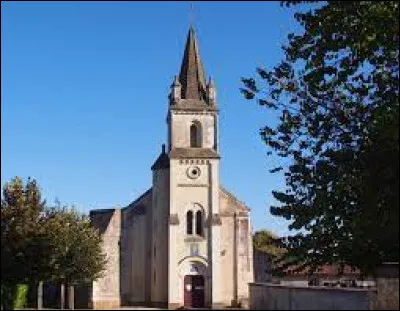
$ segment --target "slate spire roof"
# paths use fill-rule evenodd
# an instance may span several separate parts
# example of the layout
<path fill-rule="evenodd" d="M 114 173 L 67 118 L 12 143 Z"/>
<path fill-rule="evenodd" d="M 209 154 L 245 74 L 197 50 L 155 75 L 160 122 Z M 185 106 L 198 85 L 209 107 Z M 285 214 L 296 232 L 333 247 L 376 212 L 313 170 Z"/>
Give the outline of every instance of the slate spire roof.
<path fill-rule="evenodd" d="M 195 33 L 193 26 L 190 26 L 188 34 L 183 58 L 180 72 L 179 77 L 179 81 L 182 87 L 181 90 L 181 95 L 182 99 L 186 99 L 205 100 L 206 96 L 206 83 L 204 71 L 200 57 L 198 45 Z"/>

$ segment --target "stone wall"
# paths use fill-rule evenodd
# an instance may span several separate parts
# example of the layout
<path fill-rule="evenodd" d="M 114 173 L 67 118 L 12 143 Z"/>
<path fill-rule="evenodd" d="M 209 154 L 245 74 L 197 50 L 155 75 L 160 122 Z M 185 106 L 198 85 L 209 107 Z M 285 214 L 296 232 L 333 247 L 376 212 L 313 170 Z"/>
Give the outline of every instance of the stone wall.
<path fill-rule="evenodd" d="M 235 253 L 233 245 L 234 245 L 234 218 L 232 212 L 232 215 L 221 217 L 222 222 L 221 229 L 221 245 L 220 243 L 221 251 L 221 273 L 226 280 L 230 280 L 229 282 L 225 282 L 224 286 L 221 287 L 221 292 L 222 300 L 225 304 L 230 305 L 235 296 L 234 291 L 236 287 L 234 283 L 234 275 L 235 271 L 234 254 Z M 221 208 L 225 207 L 223 199 L 220 200 Z"/>
<path fill-rule="evenodd" d="M 171 136 L 170 140 L 173 147 L 176 148 L 186 148 L 190 147 L 190 127 L 193 121 L 194 121 L 202 125 L 200 127 L 202 137 L 201 142 L 202 148 L 214 148 L 216 141 L 215 126 L 216 118 L 213 113 L 199 113 L 194 116 L 193 114 L 183 114 L 175 112 L 171 114 Z"/>
<path fill-rule="evenodd" d="M 237 228 L 238 232 L 237 236 L 238 236 L 237 242 L 238 260 L 238 303 L 247 307 L 248 303 L 248 299 L 249 295 L 248 290 L 248 284 L 253 281 L 253 249 L 252 244 L 251 225 L 249 217 L 247 215 L 238 217 L 237 222 L 238 220 Z"/>
<path fill-rule="evenodd" d="M 221 288 L 221 302 L 225 305 L 240 303 L 244 306 L 248 305 L 248 284 L 254 281 L 253 276 L 253 257 L 252 240 L 250 216 L 250 211 L 246 206 L 225 189 L 221 187 L 220 194 L 220 211 L 222 223 L 221 230 L 221 274 L 225 280 L 232 280 L 229 282 L 225 282 Z"/>
<path fill-rule="evenodd" d="M 177 160 L 172 161 L 172 170 L 176 169 L 174 181 L 171 192 L 175 203 L 170 206 L 169 193 L 169 185 L 170 177 L 168 171 L 158 170 L 154 175 L 153 187 L 124 209 L 95 210 L 91 212 L 91 218 L 94 225 L 99 228 L 103 238 L 103 247 L 108 259 L 107 268 L 103 277 L 93 283 L 91 306 L 96 309 L 117 308 L 121 305 L 170 304 L 183 305 L 183 276 L 189 274 L 194 263 L 205 277 L 206 283 L 206 305 L 216 307 L 216 303 L 224 306 L 239 302 L 245 307 L 248 302 L 248 283 L 253 282 L 253 255 L 249 209 L 223 188 L 219 189 L 218 178 L 218 160 L 213 159 L 203 163 L 195 163 L 202 168 L 202 175 L 194 181 L 187 178 L 186 171 L 190 164 L 181 163 Z M 188 208 L 192 209 L 201 208 L 204 214 L 204 230 L 203 237 L 186 237 L 186 212 Z M 198 250 L 191 247 L 197 244 Z"/>
<path fill-rule="evenodd" d="M 151 259 L 146 258 L 151 264 L 151 268 L 148 272 L 151 284 L 151 300 L 153 305 L 166 305 L 168 302 L 168 257 L 169 211 L 169 188 L 170 178 L 169 169 L 159 169 L 153 171 L 152 215 L 151 224 L 148 229 L 152 236 L 151 235 L 150 249 Z"/>
<path fill-rule="evenodd" d="M 270 255 L 266 252 L 255 249 L 253 251 L 254 256 L 253 260 L 254 274 L 254 282 L 259 283 L 261 283 L 270 282 L 272 278 L 272 274 L 271 273 L 272 267 Z"/>
<path fill-rule="evenodd" d="M 298 287 L 270 284 L 252 283 L 250 286 L 250 309 L 259 310 L 371 310 L 373 306 L 373 302 L 376 294 L 376 290 L 370 289 L 338 288 L 316 287 Z"/>
<path fill-rule="evenodd" d="M 152 194 L 151 188 L 128 206 L 122 210 L 121 249 L 121 272 L 120 276 L 122 305 L 128 305 L 146 302 L 150 302 L 150 286 L 147 284 L 146 279 L 150 271 L 149 258 L 150 232 L 148 224 L 148 220 L 151 216 Z"/>
<path fill-rule="evenodd" d="M 218 179 L 213 173 L 218 171 L 218 160 L 205 160 L 198 163 L 193 159 L 187 164 L 183 161 L 173 159 L 170 163 L 170 173 L 172 177 L 170 184 L 170 200 L 169 204 L 170 208 L 169 217 L 175 221 L 170 222 L 169 231 L 169 258 L 167 262 L 169 274 L 168 275 L 168 302 L 183 305 L 184 299 L 184 289 L 183 285 L 184 277 L 188 272 L 190 266 L 185 263 L 189 260 L 205 266 L 209 277 L 205 279 L 205 302 L 208 307 L 211 303 L 211 297 L 215 297 L 211 293 L 211 289 L 217 289 L 210 284 L 212 272 L 210 264 L 211 254 L 214 244 L 214 240 L 218 238 L 216 232 L 211 233 L 212 228 L 211 221 L 214 209 L 218 209 L 218 202 L 214 198 L 214 193 L 219 194 L 213 189 L 218 186 Z M 195 235 L 187 235 L 186 228 L 186 214 L 191 209 L 194 213 L 199 210 L 203 212 L 203 232 L 201 236 Z M 201 171 L 200 176 L 194 179 L 188 178 L 187 171 L 192 165 L 196 165 Z M 217 258 L 213 257 L 213 266 L 217 268 L 218 264 Z M 214 250 L 219 250 L 218 244 Z"/>
<path fill-rule="evenodd" d="M 399 310 L 399 263 L 387 263 L 377 268 L 376 275 L 376 283 L 377 293 L 376 300 L 374 303 L 374 309 L 381 310 Z"/>
<path fill-rule="evenodd" d="M 103 277 L 93 282 L 92 305 L 94 309 L 115 308 L 120 307 L 120 252 L 119 245 L 121 229 L 121 210 L 117 209 L 109 209 L 107 210 L 101 210 L 91 211 L 90 216 L 93 225 L 100 230 L 102 237 L 102 247 L 106 256 L 107 262 Z"/>

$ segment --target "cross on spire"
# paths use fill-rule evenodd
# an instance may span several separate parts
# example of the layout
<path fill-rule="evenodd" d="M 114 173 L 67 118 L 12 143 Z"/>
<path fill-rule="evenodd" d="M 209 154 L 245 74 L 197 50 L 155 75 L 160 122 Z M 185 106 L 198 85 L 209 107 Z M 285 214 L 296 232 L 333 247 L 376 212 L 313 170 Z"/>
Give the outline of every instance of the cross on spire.
<path fill-rule="evenodd" d="M 189 5 L 189 23 L 192 27 L 193 26 L 195 21 L 194 8 L 194 3 L 195 2 L 191 1 L 189 3 L 190 7 Z"/>

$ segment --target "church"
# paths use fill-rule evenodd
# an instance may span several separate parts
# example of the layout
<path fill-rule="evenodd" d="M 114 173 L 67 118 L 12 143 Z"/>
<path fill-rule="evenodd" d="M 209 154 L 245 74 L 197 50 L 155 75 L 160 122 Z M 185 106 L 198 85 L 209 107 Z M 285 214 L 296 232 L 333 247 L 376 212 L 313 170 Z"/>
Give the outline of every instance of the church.
<path fill-rule="evenodd" d="M 184 307 L 199 308 L 219 308 L 246 304 L 248 299 L 248 283 L 253 282 L 253 254 L 250 209 L 220 184 L 219 172 L 220 166 L 218 110 L 215 86 L 211 78 L 206 80 L 194 28 L 190 26 L 179 74 L 173 79 L 168 99 L 167 128 L 168 144 L 162 146 L 160 154 L 152 166 L 152 187 L 131 203 L 122 209 L 99 209 L 90 211 L 91 222 L 99 229 L 103 239 L 103 249 L 107 259 L 107 265 L 103 276 L 91 284 L 90 299 L 93 309 L 104 309 L 135 305 L 174 308 Z"/>

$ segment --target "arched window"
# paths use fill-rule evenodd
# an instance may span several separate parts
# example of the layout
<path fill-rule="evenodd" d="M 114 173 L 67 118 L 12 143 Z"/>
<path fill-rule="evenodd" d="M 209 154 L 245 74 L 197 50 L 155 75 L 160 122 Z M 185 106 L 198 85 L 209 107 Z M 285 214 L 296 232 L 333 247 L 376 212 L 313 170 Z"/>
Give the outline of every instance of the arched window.
<path fill-rule="evenodd" d="M 201 211 L 197 211 L 196 214 L 196 234 L 198 235 L 202 235 L 203 231 L 202 211 L 201 213 Z"/>
<path fill-rule="evenodd" d="M 186 221 L 187 229 L 186 227 L 187 231 L 186 229 L 187 234 L 193 234 L 193 213 L 192 211 L 188 211 L 186 215 Z"/>
<path fill-rule="evenodd" d="M 192 123 L 190 127 L 190 147 L 194 148 L 197 147 L 201 147 L 201 128 L 200 124 L 196 122 L 197 123 Z"/>

